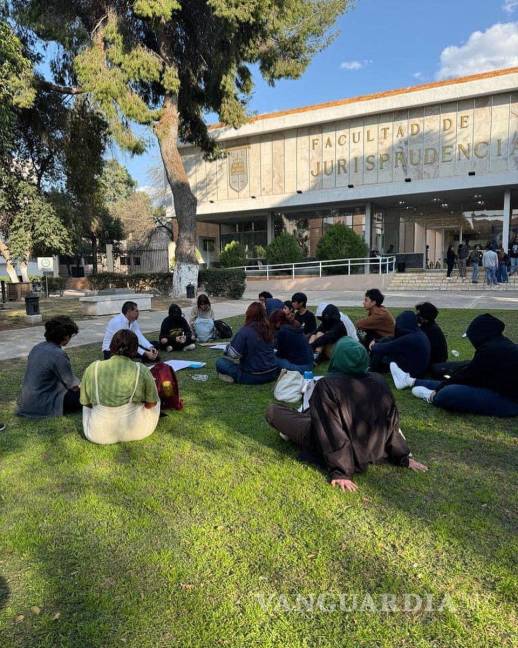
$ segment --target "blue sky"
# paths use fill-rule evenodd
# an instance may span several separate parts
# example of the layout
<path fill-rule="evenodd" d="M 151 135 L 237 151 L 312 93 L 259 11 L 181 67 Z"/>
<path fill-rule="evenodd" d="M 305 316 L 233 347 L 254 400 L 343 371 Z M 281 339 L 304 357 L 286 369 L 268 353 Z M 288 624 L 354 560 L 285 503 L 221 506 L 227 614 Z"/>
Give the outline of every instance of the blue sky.
<path fill-rule="evenodd" d="M 499 67 L 518 66 L 518 0 L 364 0 L 356 0 L 353 6 L 338 22 L 339 35 L 332 45 L 317 56 L 300 79 L 293 81 L 283 81 L 271 88 L 256 74 L 256 88 L 249 107 L 252 112 L 263 113 L 412 85 Z M 142 188 L 150 184 L 149 169 L 160 165 L 159 154 L 150 136 L 150 148 L 144 155 L 134 158 L 114 150 L 115 157 L 128 168 Z"/>

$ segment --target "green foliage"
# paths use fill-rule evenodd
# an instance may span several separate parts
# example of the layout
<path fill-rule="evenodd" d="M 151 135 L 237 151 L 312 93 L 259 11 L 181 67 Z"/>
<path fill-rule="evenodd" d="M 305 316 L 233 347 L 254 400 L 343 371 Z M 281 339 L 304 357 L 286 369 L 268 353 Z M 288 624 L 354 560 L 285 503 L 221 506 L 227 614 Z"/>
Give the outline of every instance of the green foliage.
<path fill-rule="evenodd" d="M 368 256 L 368 247 L 362 238 L 357 234 L 352 229 L 341 223 L 330 226 L 317 245 L 316 255 L 319 260 L 328 260 L 352 258 L 362 258 Z M 329 268 L 326 274 L 342 274 L 347 272 L 347 268 Z"/>
<path fill-rule="evenodd" d="M 122 165 L 115 159 L 110 159 L 104 163 L 101 175 L 99 181 L 99 187 L 103 195 L 104 202 L 108 207 L 118 201 L 127 199 L 135 191 L 137 184 L 130 174 L 126 167 Z"/>
<path fill-rule="evenodd" d="M 254 249 L 254 256 L 259 259 L 264 259 L 266 256 L 266 249 L 261 245 L 256 245 Z"/>
<path fill-rule="evenodd" d="M 232 299 L 240 299 L 244 293 L 246 282 L 246 278 L 244 270 L 236 269 L 237 270 L 209 268 L 211 269 L 204 269 L 199 271 L 198 282 L 199 286 L 203 285 L 206 292 L 212 296 L 221 296 L 228 297 Z"/>
<path fill-rule="evenodd" d="M 297 240 L 293 235 L 283 232 L 279 236 L 275 237 L 271 243 L 266 247 L 266 259 L 268 264 L 289 263 L 295 263 L 301 261 L 303 258 L 303 253 Z"/>
<path fill-rule="evenodd" d="M 171 288 L 172 280 L 172 273 L 142 273 L 126 274 L 102 272 L 88 277 L 88 281 L 94 290 L 102 290 L 110 288 L 128 288 L 140 292 L 156 291 L 157 293 L 167 294 Z"/>
<path fill-rule="evenodd" d="M 220 253 L 219 262 L 222 267 L 227 268 L 243 266 L 246 264 L 246 253 L 244 248 L 236 241 L 231 241 L 230 243 L 226 244 L 222 252 Z"/>

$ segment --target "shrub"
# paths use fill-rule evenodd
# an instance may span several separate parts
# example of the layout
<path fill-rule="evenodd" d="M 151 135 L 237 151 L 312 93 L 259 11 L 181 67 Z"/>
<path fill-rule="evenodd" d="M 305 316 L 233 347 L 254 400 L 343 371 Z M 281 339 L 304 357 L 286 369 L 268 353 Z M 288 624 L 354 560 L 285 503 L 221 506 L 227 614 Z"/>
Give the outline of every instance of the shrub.
<path fill-rule="evenodd" d="M 203 284 L 207 293 L 212 296 L 224 296 L 233 299 L 240 299 L 244 293 L 245 287 L 245 274 L 244 270 L 236 269 L 219 269 L 211 268 L 209 269 L 200 270 L 198 278 L 198 284 L 201 285 Z"/>
<path fill-rule="evenodd" d="M 228 268 L 246 265 L 246 253 L 242 245 L 241 245 L 236 241 L 231 241 L 230 243 L 226 244 L 223 250 L 220 254 L 219 261 L 221 267 Z"/>
<path fill-rule="evenodd" d="M 266 259 L 268 264 L 285 263 L 295 263 L 301 261 L 303 257 L 303 252 L 296 238 L 292 235 L 285 232 L 275 238 L 266 248 Z"/>
<path fill-rule="evenodd" d="M 89 276 L 88 280 L 93 289 L 98 290 L 102 290 L 110 288 L 127 288 L 135 290 L 137 292 L 143 292 L 153 290 L 160 293 L 168 293 L 172 284 L 172 273 L 146 273 L 124 274 L 104 272 Z"/>
<path fill-rule="evenodd" d="M 261 245 L 256 245 L 254 249 L 254 256 L 258 259 L 264 259 L 266 256 L 266 249 Z"/>
<path fill-rule="evenodd" d="M 316 253 L 317 259 L 322 260 L 342 259 L 351 258 L 360 258 L 368 256 L 368 247 L 361 237 L 350 228 L 341 223 L 330 226 L 318 244 Z M 344 274 L 348 272 L 346 267 L 324 269 L 326 274 Z M 352 267 L 352 273 L 361 272 L 361 266 Z"/>

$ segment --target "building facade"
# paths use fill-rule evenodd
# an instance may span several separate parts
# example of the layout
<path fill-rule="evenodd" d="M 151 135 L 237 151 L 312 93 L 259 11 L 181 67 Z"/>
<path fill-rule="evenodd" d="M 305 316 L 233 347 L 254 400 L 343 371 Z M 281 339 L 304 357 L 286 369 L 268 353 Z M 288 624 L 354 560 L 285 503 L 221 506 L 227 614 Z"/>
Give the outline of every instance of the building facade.
<path fill-rule="evenodd" d="M 329 226 L 340 221 L 362 235 L 370 248 L 403 256 L 412 267 L 441 267 L 448 246 L 464 242 L 485 246 L 489 241 L 505 248 L 518 232 L 518 68 L 513 68 L 254 117 L 238 130 L 215 126 L 212 131 L 227 155 L 214 162 L 205 161 L 199 150 L 185 145 L 181 151 L 192 188 L 198 199 L 198 221 L 213 225 L 199 241 L 200 251 L 209 246 L 217 253 L 228 241 L 237 240 L 244 244 L 250 257 L 257 256 L 257 246 L 264 246 L 283 230 L 295 234 L 309 257 L 315 254 L 318 241 Z"/>

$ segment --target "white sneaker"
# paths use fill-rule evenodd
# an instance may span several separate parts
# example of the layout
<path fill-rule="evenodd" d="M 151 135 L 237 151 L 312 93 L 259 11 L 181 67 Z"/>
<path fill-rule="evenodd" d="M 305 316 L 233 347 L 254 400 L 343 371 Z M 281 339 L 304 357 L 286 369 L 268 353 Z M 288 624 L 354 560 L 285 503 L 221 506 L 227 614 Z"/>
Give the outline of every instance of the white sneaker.
<path fill-rule="evenodd" d="M 168 345 L 166 348 L 166 352 L 170 353 L 171 351 L 172 353 L 173 347 L 170 345 Z"/>
<path fill-rule="evenodd" d="M 389 366 L 396 389 L 401 390 L 410 387 L 414 387 L 415 379 L 411 377 L 409 373 L 403 371 L 395 362 L 391 362 Z"/>
<path fill-rule="evenodd" d="M 433 402 L 432 401 L 432 396 L 435 392 L 423 386 L 416 386 L 418 387 L 413 387 L 412 392 L 414 396 L 422 399 L 429 403 Z"/>
<path fill-rule="evenodd" d="M 196 349 L 195 344 L 191 344 L 184 347 L 183 351 L 191 351 Z"/>
<path fill-rule="evenodd" d="M 283 433 L 281 432 L 279 432 L 279 435 L 281 439 L 287 442 L 289 441 L 289 437 Z"/>

